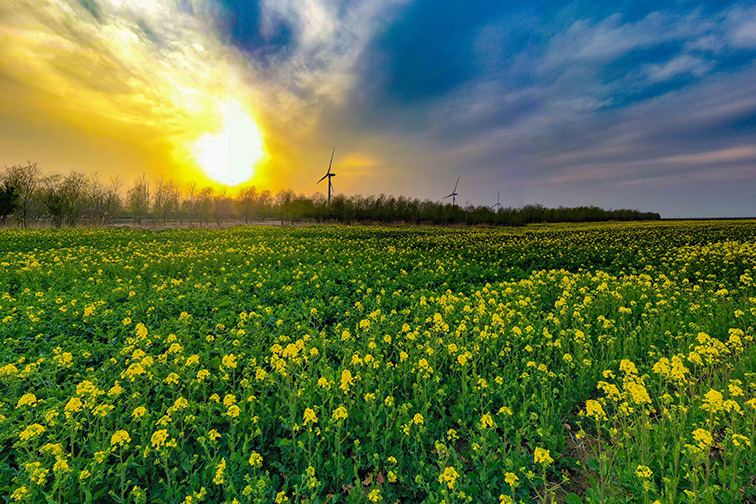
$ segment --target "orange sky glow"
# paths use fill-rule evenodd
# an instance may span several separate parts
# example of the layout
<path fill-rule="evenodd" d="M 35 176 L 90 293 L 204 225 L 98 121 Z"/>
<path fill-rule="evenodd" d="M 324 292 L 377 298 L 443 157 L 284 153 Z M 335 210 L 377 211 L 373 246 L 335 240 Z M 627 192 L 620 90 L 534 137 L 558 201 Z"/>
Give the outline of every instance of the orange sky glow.
<path fill-rule="evenodd" d="M 191 180 L 220 189 L 249 184 L 274 191 L 287 186 L 315 193 L 314 181 L 327 164 L 331 142 L 319 144 L 317 104 L 304 101 L 291 92 L 259 76 L 263 71 L 251 67 L 240 53 L 221 41 L 222 35 L 200 15 L 189 16 L 177 10 L 173 1 L 108 0 L 100 2 L 97 20 L 79 3 L 62 0 L 44 0 L 37 2 L 3 2 L 0 9 L 0 93 L 3 109 L 0 128 L 11 133 L 0 137 L 0 166 L 36 161 L 45 173 L 96 172 L 103 178 L 118 176 L 128 185 L 144 173 L 150 178 L 165 177 L 185 183 Z M 344 155 L 343 148 L 333 163 L 336 168 L 354 164 L 358 172 L 372 161 L 355 151 Z M 318 100 L 338 101 L 341 91 L 335 78 L 319 81 Z M 146 23 L 164 28 L 159 34 L 146 28 Z M 313 74 L 303 73 L 299 79 L 314 79 Z"/>

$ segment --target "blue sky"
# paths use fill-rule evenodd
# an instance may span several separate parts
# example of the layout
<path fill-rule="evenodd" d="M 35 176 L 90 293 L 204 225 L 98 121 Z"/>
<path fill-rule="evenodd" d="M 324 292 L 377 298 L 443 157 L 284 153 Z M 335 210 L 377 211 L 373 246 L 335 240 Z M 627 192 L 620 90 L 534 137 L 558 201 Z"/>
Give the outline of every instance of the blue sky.
<path fill-rule="evenodd" d="M 265 169 L 270 187 L 287 186 L 309 195 L 335 144 L 336 190 L 354 194 L 401 194 L 434 200 L 449 193 L 458 175 L 460 203 L 493 204 L 500 189 L 502 204 L 587 205 L 657 211 L 666 217 L 756 216 L 756 6 L 742 2 L 670 2 L 574 3 L 411 0 L 261 0 L 165 0 L 157 10 L 137 0 L 46 0 L 48 12 L 66 8 L 83 28 L 71 28 L 77 36 L 98 37 L 111 25 L 127 26 L 158 65 L 184 59 L 195 66 L 217 61 L 231 68 L 236 88 L 250 96 L 265 135 L 270 159 Z M 197 40 L 216 58 L 190 59 L 186 48 Z M 0 11 L 0 22 L 12 24 L 13 2 Z M 62 24 L 54 25 L 39 13 L 40 24 L 60 34 Z M 0 76 L 13 77 L 13 66 L 0 63 Z M 131 74 L 146 73 L 145 66 L 129 69 Z M 117 81 L 100 84 L 117 88 Z"/>

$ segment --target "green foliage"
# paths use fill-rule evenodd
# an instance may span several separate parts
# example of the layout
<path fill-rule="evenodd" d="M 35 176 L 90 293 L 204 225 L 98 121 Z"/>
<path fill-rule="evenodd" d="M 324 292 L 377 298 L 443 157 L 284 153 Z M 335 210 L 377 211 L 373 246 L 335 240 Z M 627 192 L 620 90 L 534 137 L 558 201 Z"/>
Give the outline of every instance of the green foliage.
<path fill-rule="evenodd" d="M 747 499 L 756 455 L 753 445 L 756 350 L 754 346 L 756 223 L 725 222 L 545 226 L 498 230 L 406 228 L 237 228 L 225 231 L 171 230 L 159 233 L 124 229 L 4 230 L 0 235 L 0 334 L 5 350 L 0 359 L 0 490 L 14 502 L 396 502 L 545 502 L 557 497 L 568 502 L 739 502 Z M 665 359 L 682 363 L 685 383 L 664 367 Z"/>

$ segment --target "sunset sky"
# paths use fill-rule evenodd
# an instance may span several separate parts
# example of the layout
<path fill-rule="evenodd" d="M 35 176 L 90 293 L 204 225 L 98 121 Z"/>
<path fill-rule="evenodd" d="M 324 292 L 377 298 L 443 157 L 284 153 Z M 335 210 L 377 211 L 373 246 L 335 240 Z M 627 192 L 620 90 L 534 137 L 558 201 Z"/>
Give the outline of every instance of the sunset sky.
<path fill-rule="evenodd" d="M 212 178 L 235 184 L 248 179 L 262 189 L 290 188 L 309 195 L 326 187 L 314 185 L 325 172 L 334 145 L 334 190 L 348 194 L 391 194 L 438 200 L 450 192 L 460 175 L 458 202 L 493 205 L 498 190 L 505 207 L 539 202 L 547 206 L 593 205 L 661 212 L 662 217 L 756 216 L 756 9 L 751 2 L 531 2 L 412 0 L 0 0 L 0 166 L 36 161 L 45 173 L 98 172 L 104 181 L 117 174 L 128 185 L 143 173 L 205 184 Z"/>

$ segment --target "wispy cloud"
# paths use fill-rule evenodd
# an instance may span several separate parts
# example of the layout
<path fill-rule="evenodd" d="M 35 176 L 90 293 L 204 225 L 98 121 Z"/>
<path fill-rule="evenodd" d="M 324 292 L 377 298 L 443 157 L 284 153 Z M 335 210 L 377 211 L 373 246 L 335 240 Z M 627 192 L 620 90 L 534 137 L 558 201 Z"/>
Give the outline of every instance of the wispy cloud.
<path fill-rule="evenodd" d="M 663 82 L 679 76 L 688 74 L 699 78 L 709 71 L 713 64 L 702 59 L 702 58 L 693 56 L 686 54 L 682 54 L 660 64 L 651 64 L 646 67 L 646 72 L 651 82 Z"/>

